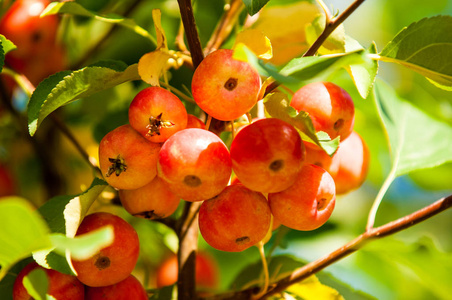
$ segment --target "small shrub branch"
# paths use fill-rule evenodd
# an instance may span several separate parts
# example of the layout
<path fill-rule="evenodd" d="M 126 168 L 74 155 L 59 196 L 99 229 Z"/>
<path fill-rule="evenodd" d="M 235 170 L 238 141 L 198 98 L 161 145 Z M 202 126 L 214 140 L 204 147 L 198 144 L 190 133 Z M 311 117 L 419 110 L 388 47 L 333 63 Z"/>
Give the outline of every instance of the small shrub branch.
<path fill-rule="evenodd" d="M 187 203 L 185 209 L 184 213 L 181 217 L 180 222 L 180 226 L 177 231 L 179 239 L 179 247 L 178 256 L 179 274 L 177 283 L 178 295 L 178 300 L 189 299 L 196 299 L 195 265 L 198 240 L 197 213 L 199 209 L 200 203 Z M 192 59 L 194 70 L 200 64 L 204 56 L 194 16 L 191 0 L 178 0 L 179 8 L 184 29 Z"/>
<path fill-rule="evenodd" d="M 314 56 L 318 50 L 332 32 L 352 14 L 365 0 L 356 0 L 346 9 L 338 16 L 336 18 L 332 18 L 329 22 L 327 22 L 324 30 L 308 50 L 304 53 L 303 57 L 310 56 Z"/>

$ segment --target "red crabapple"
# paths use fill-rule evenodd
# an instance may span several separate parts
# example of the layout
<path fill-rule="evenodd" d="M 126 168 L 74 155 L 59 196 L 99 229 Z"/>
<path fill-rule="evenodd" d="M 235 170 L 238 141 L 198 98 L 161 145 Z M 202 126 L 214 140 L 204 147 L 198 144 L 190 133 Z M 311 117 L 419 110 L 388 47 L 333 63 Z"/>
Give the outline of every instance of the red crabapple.
<path fill-rule="evenodd" d="M 37 263 L 33 262 L 27 265 L 20 271 L 15 280 L 13 287 L 13 300 L 27 300 L 32 299 L 26 290 L 23 284 L 23 280 L 32 270 L 39 269 L 44 270 L 48 278 L 49 288 L 47 294 L 59 300 L 84 300 L 85 290 L 84 286 L 75 276 L 64 274 L 52 269 L 47 269 L 40 266 Z"/>
<path fill-rule="evenodd" d="M 100 168 L 105 179 L 110 185 L 118 189 L 136 189 L 145 185 L 151 181 L 157 175 L 157 165 L 158 155 L 161 145 L 151 142 L 144 138 L 129 125 L 127 124 L 114 129 L 104 136 L 99 145 L 99 160 Z"/>
<path fill-rule="evenodd" d="M 13 175 L 7 166 L 5 165 L 0 164 L 0 197 L 13 195 L 16 191 L 16 184 Z"/>
<path fill-rule="evenodd" d="M 233 57 L 233 50 L 225 49 L 219 49 L 207 55 L 194 72 L 192 83 L 192 92 L 194 99 L 200 108 L 213 117 L 219 120 L 230 121 L 238 118 L 249 111 L 256 103 L 261 85 L 261 80 L 257 71 L 247 62 L 236 60 Z"/>
<path fill-rule="evenodd" d="M 187 124 L 186 128 L 196 128 L 205 129 L 206 125 L 197 117 L 191 114 L 188 114 L 187 117 L 188 117 Z"/>
<path fill-rule="evenodd" d="M 102 249 L 91 257 L 84 260 L 71 259 L 74 268 L 77 273 L 77 278 L 86 285 L 95 287 L 115 284 L 127 278 L 131 273 L 135 267 L 139 254 L 139 241 L 138 236 L 134 228 L 127 222 L 121 218 L 110 213 L 102 212 L 97 212 L 86 216 L 81 223 L 77 231 L 77 236 L 84 234 L 103 227 L 109 225 L 113 227 L 114 235 L 114 239 L 112 244 Z"/>
<path fill-rule="evenodd" d="M 219 272 L 218 267 L 215 261 L 210 256 L 203 252 L 199 252 L 196 256 L 195 274 L 196 282 L 197 287 L 201 289 L 215 289 L 218 285 L 218 278 Z M 178 262 L 177 255 L 172 255 L 163 261 L 156 271 L 156 284 L 157 288 L 172 285 L 176 283 L 178 278 Z"/>
<path fill-rule="evenodd" d="M 299 89 L 293 96 L 290 105 L 298 111 L 304 111 L 309 113 L 316 131 L 324 131 L 333 139 L 340 135 L 341 141 L 345 140 L 352 132 L 354 123 L 354 104 L 352 99 L 346 91 L 340 87 L 330 82 L 315 82 L 306 85 Z"/>
<path fill-rule="evenodd" d="M 16 0 L 10 7 L 0 20 L 0 33 L 13 42 L 18 48 L 6 54 L 5 60 L 6 64 L 11 67 L 17 72 L 25 74 L 30 81 L 36 85 L 44 78 L 65 68 L 66 62 L 65 51 L 56 41 L 59 19 L 58 15 L 51 15 L 40 18 L 40 14 L 51 1 L 45 0 Z"/>
<path fill-rule="evenodd" d="M 134 98 L 130 104 L 128 113 L 130 125 L 148 140 L 157 143 L 162 143 L 177 131 L 184 129 L 187 125 L 187 112 L 181 100 L 175 95 L 169 91 L 160 87 L 148 87 L 139 92 Z"/>
<path fill-rule="evenodd" d="M 330 156 L 320 147 L 312 147 L 312 143 L 305 142 L 306 155 L 305 162 L 307 164 L 313 164 L 323 168 L 331 175 L 334 179 L 338 171 L 339 167 L 339 162 L 333 157 L 336 155 Z"/>
<path fill-rule="evenodd" d="M 370 156 L 369 150 L 365 142 L 359 134 L 353 131 L 351 135 L 344 141 L 340 143 L 339 149 L 333 157 L 333 161 L 335 161 L 338 166 L 338 170 L 336 174 L 332 175 L 336 185 L 336 194 L 344 194 L 361 186 L 364 181 L 365 181 L 368 171 Z"/>
<path fill-rule="evenodd" d="M 129 275 L 127 278 L 115 284 L 106 286 L 96 287 L 87 287 L 86 292 L 86 296 L 85 300 L 127 300 L 131 299 L 136 300 L 148 300 L 147 293 L 140 281 L 132 275 Z"/>
<path fill-rule="evenodd" d="M 268 200 L 273 216 L 283 225 L 293 229 L 307 231 L 316 229 L 325 223 L 331 215 L 335 205 L 335 184 L 333 179 L 329 173 L 322 168 L 318 166 L 310 164 L 305 164 L 299 173 L 295 183 L 288 189 L 278 193 L 268 193 Z"/>
<path fill-rule="evenodd" d="M 269 229 L 271 221 L 271 212 L 267 200 L 261 193 L 251 190 L 240 184 L 235 184 L 227 187 L 217 196 L 202 203 L 199 213 L 199 228 L 202 236 L 209 245 L 218 250 L 232 252 L 237 252 L 242 251 L 254 245 L 263 239 L 266 235 Z"/>
<path fill-rule="evenodd" d="M 303 164 L 305 153 L 303 142 L 298 132 L 293 126 L 286 122 L 275 118 L 268 118 L 259 120 L 249 125 L 240 130 L 232 142 L 230 151 L 233 169 L 239 181 L 247 187 L 253 190 L 265 193 L 278 192 L 286 189 L 293 184 Z"/>
<path fill-rule="evenodd" d="M 167 140 L 163 145 L 160 151 L 158 165 L 158 176 L 164 180 L 168 185 L 171 191 L 186 201 L 199 201 L 211 198 L 219 194 L 227 185 L 232 171 L 230 154 L 226 146 L 220 138 L 211 132 L 203 129 L 195 128 L 188 128 L 176 133 Z"/>
<path fill-rule="evenodd" d="M 180 198 L 170 191 L 166 184 L 157 175 L 151 182 L 140 188 L 133 190 L 119 190 L 119 194 L 120 200 L 125 210 L 134 216 L 149 219 L 159 219 L 168 217 L 174 213 L 178 207 L 180 200 Z"/>

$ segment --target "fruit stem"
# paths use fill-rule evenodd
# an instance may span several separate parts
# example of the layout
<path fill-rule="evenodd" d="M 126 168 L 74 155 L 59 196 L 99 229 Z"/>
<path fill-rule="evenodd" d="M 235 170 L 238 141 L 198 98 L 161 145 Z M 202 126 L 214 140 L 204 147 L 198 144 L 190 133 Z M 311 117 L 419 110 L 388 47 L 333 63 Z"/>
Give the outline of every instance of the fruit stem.
<path fill-rule="evenodd" d="M 260 257 L 262 262 L 262 266 L 264 277 L 264 285 L 259 292 L 259 293 L 252 296 L 252 299 L 258 299 L 264 295 L 267 292 L 269 284 L 269 273 L 268 266 L 265 254 L 264 245 L 263 241 L 261 241 L 256 245 L 259 251 Z"/>

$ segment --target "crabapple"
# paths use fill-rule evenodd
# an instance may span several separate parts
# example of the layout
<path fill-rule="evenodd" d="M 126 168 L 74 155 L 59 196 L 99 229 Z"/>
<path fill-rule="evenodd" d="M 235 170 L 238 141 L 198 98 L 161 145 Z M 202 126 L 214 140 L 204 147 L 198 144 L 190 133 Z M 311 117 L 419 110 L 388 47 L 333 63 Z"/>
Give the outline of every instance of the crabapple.
<path fill-rule="evenodd" d="M 132 101 L 129 107 L 128 115 L 130 125 L 148 140 L 157 143 L 161 143 L 168 139 L 171 135 L 180 130 L 186 128 L 187 124 L 187 113 L 185 107 L 180 99 L 175 95 L 169 91 L 160 87 L 148 87 L 139 92 Z"/>
<path fill-rule="evenodd" d="M 187 124 L 186 128 L 196 128 L 205 129 L 205 127 L 206 125 L 197 117 L 191 114 L 188 114 L 187 117 L 188 117 Z"/>
<path fill-rule="evenodd" d="M 339 164 L 337 160 L 338 159 L 334 159 L 335 155 L 331 156 L 326 153 L 322 148 L 318 147 L 311 147 L 312 143 L 305 142 L 306 155 L 305 162 L 307 164 L 313 164 L 321 167 L 327 171 L 334 179 L 337 173 L 339 168 Z"/>
<path fill-rule="evenodd" d="M 268 194 L 268 199 L 272 214 L 282 225 L 293 229 L 307 231 L 316 229 L 325 223 L 331 215 L 335 205 L 336 196 L 335 195 L 335 184 L 333 179 L 329 173 L 322 168 L 318 166 L 310 164 L 305 164 L 299 173 L 295 183 L 289 188 L 281 192 Z"/>
<path fill-rule="evenodd" d="M 127 300 L 131 299 L 136 300 L 148 300 L 147 293 L 140 281 L 135 277 L 133 275 L 129 275 L 127 278 L 115 284 L 106 286 L 96 287 L 86 287 L 86 300 Z"/>
<path fill-rule="evenodd" d="M 118 189 L 136 189 L 145 185 L 151 181 L 157 175 L 157 164 L 158 156 L 161 145 L 156 143 L 152 143 L 143 137 L 129 125 L 127 124 L 118 127 L 108 133 L 102 139 L 99 145 L 99 160 L 100 168 L 105 179 L 110 185 Z"/>
<path fill-rule="evenodd" d="M 230 151 L 233 169 L 239 181 L 247 187 L 253 190 L 265 193 L 278 192 L 286 189 L 293 184 L 301 167 L 302 167 L 305 154 L 305 150 L 301 137 L 295 128 L 287 122 L 274 118 L 268 118 L 259 120 L 245 127 L 239 131 L 232 142 Z"/>
<path fill-rule="evenodd" d="M 14 178 L 12 174 L 8 168 L 4 165 L 0 164 L 0 197 L 13 195 L 14 194 L 16 190 L 16 186 Z"/>
<path fill-rule="evenodd" d="M 199 201 L 211 198 L 219 194 L 227 185 L 232 171 L 230 154 L 226 146 L 220 138 L 211 132 L 203 129 L 195 128 L 189 128 L 180 131 L 171 136 L 163 145 L 160 151 L 158 163 L 158 176 L 165 181 L 172 192 L 187 201 Z"/>
<path fill-rule="evenodd" d="M 58 15 L 51 15 L 40 18 L 40 14 L 51 1 L 45 0 L 17 0 L 11 6 L 0 21 L 0 33 L 13 42 L 18 48 L 8 53 L 5 58 L 6 64 L 16 70 L 17 72 L 25 74 L 32 83 L 36 84 L 49 75 L 62 70 L 66 64 L 66 57 L 65 52 L 61 45 L 57 44 L 56 38 L 59 21 Z"/>
<path fill-rule="evenodd" d="M 230 121 L 238 118 L 249 111 L 256 104 L 261 84 L 261 80 L 259 74 L 249 63 L 237 60 L 233 58 L 233 50 L 227 49 L 218 49 L 205 57 L 194 72 L 191 88 L 194 99 L 200 108 L 213 117 L 219 120 Z"/>
<path fill-rule="evenodd" d="M 203 252 L 199 252 L 196 256 L 195 272 L 196 284 L 198 288 L 205 289 L 213 289 L 217 287 L 218 283 L 218 276 L 219 272 L 218 267 L 215 261 L 210 256 Z M 156 284 L 157 288 L 172 285 L 176 283 L 178 278 L 178 262 L 177 255 L 172 255 L 164 260 L 158 268 L 156 272 Z"/>
<path fill-rule="evenodd" d="M 368 171 L 370 156 L 369 150 L 365 142 L 357 132 L 353 131 L 351 135 L 345 140 L 341 142 L 337 152 L 333 157 L 333 161 L 335 161 L 338 166 L 338 170 L 336 174 L 332 175 L 336 185 L 336 194 L 344 194 L 361 186 L 364 181 L 365 181 Z"/>
<path fill-rule="evenodd" d="M 354 104 L 352 99 L 346 91 L 340 87 L 330 82 L 313 82 L 302 87 L 296 91 L 292 98 L 290 105 L 298 111 L 304 111 L 309 113 L 316 131 L 324 131 L 333 139 L 340 135 L 341 141 L 345 140 L 352 132 L 354 123 Z"/>
<path fill-rule="evenodd" d="M 230 252 L 240 252 L 254 245 L 263 239 L 266 235 L 269 229 L 271 221 L 271 212 L 267 200 L 261 193 L 251 190 L 240 184 L 235 184 L 227 187 L 217 196 L 202 203 L 199 213 L 199 228 L 202 236 L 209 245 L 218 250 Z"/>
<path fill-rule="evenodd" d="M 162 179 L 156 176 L 151 182 L 140 188 L 133 190 L 119 190 L 119 194 L 120 200 L 125 210 L 134 216 L 149 219 L 159 219 L 168 217 L 175 212 L 180 202 L 180 198 L 170 191 Z"/>
<path fill-rule="evenodd" d="M 114 238 L 112 244 L 100 250 L 88 259 L 80 260 L 72 259 L 72 263 L 74 268 L 77 273 L 77 278 L 86 285 L 94 287 L 112 285 L 117 283 L 127 278 L 131 273 L 135 267 L 139 254 L 139 241 L 138 236 L 134 228 L 127 222 L 123 219 L 110 213 L 102 212 L 97 212 L 88 215 L 84 218 L 79 227 L 76 234 L 78 236 L 92 231 L 108 225 L 113 226 Z"/>
<path fill-rule="evenodd" d="M 48 278 L 49 286 L 47 294 L 59 300 L 84 300 L 85 292 L 85 286 L 74 276 L 62 273 L 52 269 L 47 269 L 40 266 L 35 262 L 33 262 L 28 264 L 20 271 L 15 280 L 13 287 L 13 300 L 29 300 L 31 298 L 24 286 L 23 281 L 24 277 L 28 275 L 32 270 L 39 269 L 44 270 Z"/>

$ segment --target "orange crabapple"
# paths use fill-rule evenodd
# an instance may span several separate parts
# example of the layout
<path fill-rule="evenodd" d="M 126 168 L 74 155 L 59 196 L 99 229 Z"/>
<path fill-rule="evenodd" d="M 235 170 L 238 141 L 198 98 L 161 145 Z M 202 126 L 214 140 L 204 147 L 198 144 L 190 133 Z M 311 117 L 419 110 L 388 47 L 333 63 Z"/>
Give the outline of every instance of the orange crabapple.
<path fill-rule="evenodd" d="M 187 127 L 187 113 L 184 105 L 178 97 L 166 89 L 159 87 L 147 87 L 138 93 L 131 102 L 128 113 L 130 126 L 151 142 L 162 143 L 168 139 L 173 134 Z"/>
<path fill-rule="evenodd" d="M 119 190 L 119 198 L 125 210 L 134 216 L 149 219 L 159 219 L 168 217 L 176 211 L 180 202 L 180 198 L 170 191 L 166 184 L 157 175 L 152 181 L 144 186 L 134 190 Z"/>
<path fill-rule="evenodd" d="M 119 189 L 136 189 L 145 185 L 151 181 L 157 175 L 157 164 L 158 156 L 161 145 L 159 144 L 150 142 L 133 129 L 130 125 L 126 124 L 118 127 L 105 135 L 102 139 L 99 145 L 99 162 L 100 168 L 105 179 L 112 187 Z"/>
<path fill-rule="evenodd" d="M 257 103 L 259 93 L 261 86 L 261 81 L 259 73 L 248 63 L 233 58 L 233 50 L 227 49 L 218 49 L 206 56 L 201 62 L 195 71 L 192 80 L 191 90 L 195 101 L 202 110 L 216 119 L 224 121 L 230 121 L 236 119 L 245 114 Z"/>
<path fill-rule="evenodd" d="M 218 195 L 202 203 L 199 213 L 199 228 L 202 236 L 209 245 L 218 250 L 230 252 L 240 252 L 260 242 L 267 234 L 270 227 L 271 219 L 271 213 L 268 202 L 262 193 L 250 190 L 241 184 L 235 184 L 227 187 Z"/>
<path fill-rule="evenodd" d="M 10 7 L 0 20 L 0 33 L 13 42 L 18 48 L 6 54 L 5 60 L 6 64 L 17 72 L 22 73 L 35 85 L 48 76 L 64 69 L 66 65 L 66 55 L 65 51 L 61 45 L 57 43 L 57 32 L 60 18 L 56 15 L 48 15 L 44 17 L 40 17 L 41 13 L 52 2 L 48 0 L 16 0 Z"/>
<path fill-rule="evenodd" d="M 186 115 L 188 116 L 187 124 L 186 128 L 196 128 L 205 129 L 206 125 L 197 117 L 191 114 Z"/>
<path fill-rule="evenodd" d="M 211 198 L 219 194 L 228 184 L 232 170 L 231 165 L 231 160 L 228 148 L 218 136 L 211 132 L 203 129 L 195 128 L 189 128 L 180 131 L 171 136 L 163 145 L 159 153 L 158 168 L 158 176 L 165 181 L 172 192 L 187 201 L 199 201 Z"/>
<path fill-rule="evenodd" d="M 25 288 L 23 282 L 24 277 L 28 275 L 32 270 L 39 269 L 45 271 L 49 284 L 47 294 L 59 300 L 85 300 L 85 286 L 74 276 L 62 273 L 52 269 L 47 269 L 40 266 L 35 262 L 31 262 L 24 267 L 19 273 L 16 278 L 13 287 L 13 300 L 28 300 L 32 299 Z"/>
<path fill-rule="evenodd" d="M 129 275 L 127 278 L 115 284 L 106 286 L 96 287 L 91 287 L 87 286 L 86 291 L 86 296 L 85 300 L 127 300 L 131 299 L 136 300 L 148 300 L 147 293 L 140 281 L 135 277 L 133 275 Z"/>
<path fill-rule="evenodd" d="M 199 289 L 214 289 L 218 286 L 219 280 L 219 270 L 215 260 L 211 256 L 204 252 L 198 252 L 196 255 L 195 272 L 196 284 Z M 178 278 L 178 260 L 177 255 L 174 254 L 165 259 L 158 268 L 156 272 L 156 284 L 157 288 L 172 285 L 176 283 Z"/>
<path fill-rule="evenodd" d="M 337 85 L 330 82 L 314 82 L 306 85 L 297 90 L 293 96 L 290 105 L 299 112 L 302 111 L 309 113 L 316 131 L 321 131 L 325 132 L 333 139 L 340 135 L 341 141 L 345 140 L 352 132 L 354 124 L 354 104 L 352 99 L 346 91 Z"/>
<path fill-rule="evenodd" d="M 105 212 L 96 212 L 85 216 L 77 231 L 76 236 L 85 234 L 109 225 L 112 226 L 114 233 L 114 239 L 112 244 L 103 248 L 89 258 L 81 260 L 72 259 L 72 263 L 74 268 L 77 273 L 77 277 L 84 285 L 95 287 L 111 285 L 115 284 L 127 278 L 134 269 L 139 255 L 139 240 L 138 235 L 134 228 L 126 221 L 118 216 Z"/>
<path fill-rule="evenodd" d="M 366 179 L 368 171 L 370 158 L 370 152 L 364 140 L 357 132 L 353 131 L 351 135 L 345 140 L 341 142 L 338 150 L 333 157 L 333 161 L 335 161 L 338 167 L 336 174 L 332 175 L 336 185 L 336 194 L 344 194 L 361 186 Z"/>
<path fill-rule="evenodd" d="M 303 164 L 305 153 L 303 142 L 298 132 L 293 126 L 286 122 L 275 118 L 267 118 L 258 120 L 242 128 L 237 134 L 231 144 L 230 150 L 233 170 L 239 181 L 247 187 L 253 190 L 265 193 L 278 192 L 286 189 L 293 184 Z"/>
<path fill-rule="evenodd" d="M 276 193 L 268 193 L 268 199 L 271 211 L 275 219 L 285 226 L 297 230 L 310 231 L 318 228 L 324 224 L 330 217 L 334 208 L 336 200 L 335 188 L 335 184 L 333 179 L 329 173 L 321 167 L 310 164 L 305 164 L 299 173 L 297 178 L 294 184 L 286 190 Z"/>

